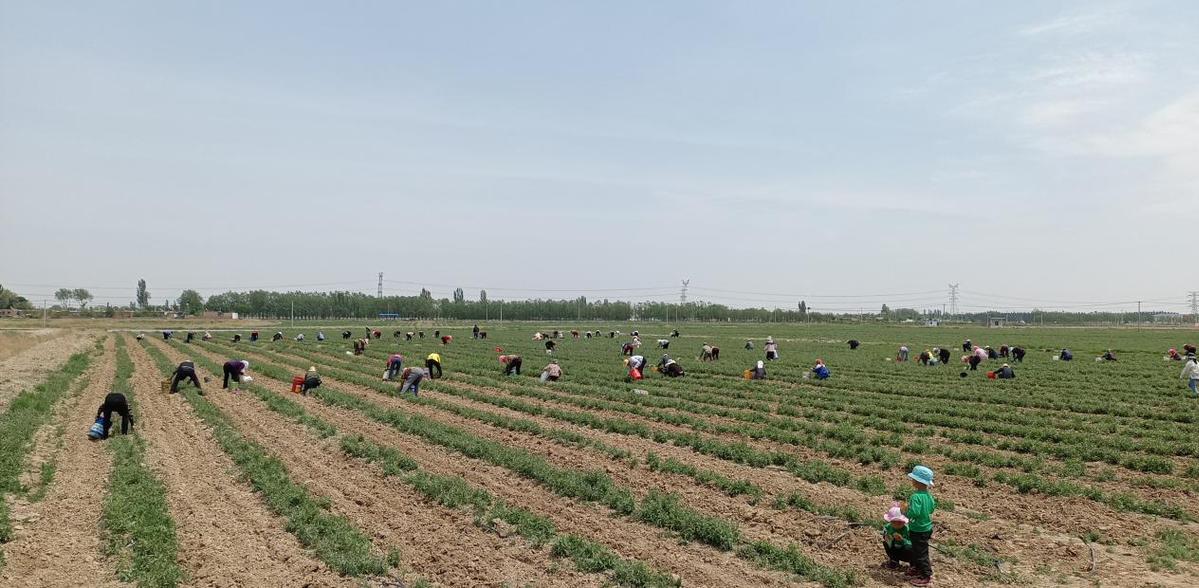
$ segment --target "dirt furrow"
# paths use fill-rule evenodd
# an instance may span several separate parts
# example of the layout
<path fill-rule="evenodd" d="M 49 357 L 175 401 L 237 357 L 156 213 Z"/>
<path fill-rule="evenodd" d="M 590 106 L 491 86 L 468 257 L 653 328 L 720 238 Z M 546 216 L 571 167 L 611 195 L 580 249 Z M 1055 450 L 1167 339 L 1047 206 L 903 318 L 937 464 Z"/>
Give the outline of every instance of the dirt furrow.
<path fill-rule="evenodd" d="M 66 436 L 57 474 L 45 497 L 37 503 L 14 505 L 15 539 L 4 547 L 7 563 L 0 576 L 5 586 L 27 586 L 32 587 L 90 585 L 95 586 L 125 586 L 116 577 L 112 562 L 103 557 L 100 525 L 103 503 L 112 466 L 112 455 L 101 443 L 88 440 L 85 434 L 94 421 L 95 411 L 109 391 L 115 375 L 114 343 L 111 339 L 106 343 L 104 353 L 84 375 L 89 383 L 79 397 L 76 410 L 63 414 Z"/>
<path fill-rule="evenodd" d="M 160 376 L 153 362 L 139 345 L 131 341 L 128 350 L 136 366 L 132 381 L 141 416 L 139 432 L 148 443 L 146 460 L 166 485 L 170 512 L 177 525 L 180 563 L 187 573 L 189 586 L 245 586 L 260 585 L 283 586 L 357 586 L 358 582 L 340 577 L 302 547 L 294 536 L 285 531 L 286 521 L 272 513 L 248 485 L 234 479 L 235 465 L 221 449 L 208 429 L 181 396 L 163 394 L 158 383 Z"/>
<path fill-rule="evenodd" d="M 36 385 L 45 379 L 47 374 L 61 366 L 71 355 L 86 350 L 94 344 L 97 336 L 94 332 L 80 332 L 65 336 L 60 336 L 38 343 L 27 349 L 0 361 L 0 413 L 4 412 L 9 402 L 24 390 Z"/>
<path fill-rule="evenodd" d="M 612 517 L 605 508 L 560 497 L 531 481 L 489 463 L 466 457 L 379 423 L 353 410 L 328 407 L 316 399 L 292 395 L 310 412 L 336 425 L 345 432 L 361 434 L 380 444 L 395 447 L 418 462 L 422 468 L 435 473 L 460 476 L 511 503 L 550 517 L 559 529 L 594 539 L 627 557 L 641 560 L 682 576 L 685 585 L 743 585 L 746 580 L 757 586 L 790 584 L 782 575 L 761 570 L 727 552 L 721 552 L 699 544 L 681 545 L 662 530 L 632 521 Z M 486 426 L 477 422 L 449 420 L 444 413 L 404 402 L 393 407 L 465 428 L 484 438 L 491 433 Z M 384 397 L 326 377 L 326 384 L 338 390 L 378 401 Z M 287 384 L 264 377 L 255 381 L 281 394 L 286 393 Z M 534 453 L 544 455 L 551 442 L 536 439 L 527 447 Z M 594 462 L 586 464 L 574 463 L 573 467 L 596 469 Z M 243 354 L 253 363 L 255 354 Z"/>
<path fill-rule="evenodd" d="M 534 548 L 518 537 L 502 538 L 474 526 L 470 514 L 428 502 L 407 484 L 383 476 L 378 469 L 343 456 L 335 440 L 317 441 L 302 427 L 271 411 L 248 392 L 233 393 L 220 388 L 216 377 L 207 398 L 222 409 L 247 437 L 261 444 L 283 461 L 296 481 L 331 499 L 334 508 L 372 536 L 377 544 L 400 547 L 403 565 L 426 577 L 451 586 L 499 585 L 506 581 L 514 585 L 557 586 L 596 586 L 603 583 L 604 577 L 574 572 L 570 563 L 551 561 L 547 548 Z M 173 361 L 181 361 L 183 356 L 171 347 L 161 346 Z M 198 351 L 216 360 L 216 355 Z"/>

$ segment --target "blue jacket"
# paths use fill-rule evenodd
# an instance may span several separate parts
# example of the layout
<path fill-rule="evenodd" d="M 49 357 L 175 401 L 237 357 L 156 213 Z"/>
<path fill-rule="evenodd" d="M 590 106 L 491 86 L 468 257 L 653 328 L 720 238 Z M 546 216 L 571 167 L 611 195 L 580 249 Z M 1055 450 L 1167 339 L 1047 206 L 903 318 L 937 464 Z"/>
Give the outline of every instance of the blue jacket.
<path fill-rule="evenodd" d="M 812 372 L 815 374 L 818 379 L 826 379 L 829 377 L 830 373 L 829 369 L 823 364 L 816 367 L 812 368 Z"/>

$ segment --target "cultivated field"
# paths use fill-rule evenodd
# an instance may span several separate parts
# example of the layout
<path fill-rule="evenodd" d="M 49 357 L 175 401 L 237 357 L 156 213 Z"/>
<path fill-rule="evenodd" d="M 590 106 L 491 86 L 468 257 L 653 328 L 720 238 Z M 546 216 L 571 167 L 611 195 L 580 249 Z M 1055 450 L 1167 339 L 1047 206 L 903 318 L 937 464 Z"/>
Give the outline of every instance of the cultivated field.
<path fill-rule="evenodd" d="M 619 348 L 634 328 L 642 333 L 642 353 L 654 364 L 666 325 L 482 325 L 489 338 L 472 341 L 469 325 L 422 326 L 426 338 L 405 341 L 392 331 L 419 330 L 408 323 L 373 325 L 384 333 L 358 357 L 341 330 L 364 336 L 362 324 L 320 327 L 330 339 L 316 343 L 316 328 L 259 328 L 263 340 L 231 342 L 231 332 L 214 331 L 214 341 L 186 344 L 181 329 L 168 343 L 154 330 L 140 343 L 131 332 L 70 331 L 55 337 L 25 337 L 0 360 L 0 481 L 5 507 L 0 513 L 1 584 L 8 586 L 137 585 L 310 586 L 641 586 L 901 585 L 903 576 L 881 570 L 880 515 L 911 488 L 904 473 L 917 462 L 937 471 L 933 564 L 936 585 L 1192 586 L 1199 582 L 1199 399 L 1190 398 L 1165 350 L 1199 341 L 1195 330 L 975 329 L 868 326 L 682 325 L 668 352 L 686 367 L 686 377 L 626 383 Z M 980 345 L 1020 345 L 1029 351 L 1014 381 L 988 380 L 996 360 L 960 379 L 960 345 L 967 336 Z M 104 395 L 114 388 L 130 395 L 138 421 L 135 436 L 94 443 L 84 436 Z M 425 383 L 417 400 L 381 380 L 387 355 L 399 351 L 414 366 L 432 351 L 442 354 L 445 378 Z M 539 370 L 550 359 L 534 331 L 599 329 L 601 338 L 560 339 L 554 355 L 566 372 L 562 382 L 540 383 Z M 171 397 L 159 383 L 183 359 L 193 359 L 208 384 Z M 889 361 L 903 343 L 916 355 L 937 345 L 955 351 L 948 367 Z M 219 389 L 222 362 L 248 359 L 254 380 L 236 393 Z M 767 363 L 768 380 L 746 381 L 740 373 L 762 357 L 767 334 L 780 343 L 781 361 Z M 291 378 L 316 365 L 325 383 L 310 396 L 289 393 Z M 524 357 L 523 375 L 504 377 L 496 348 Z M 825 382 L 803 378 L 818 356 L 833 370 Z M 719 362 L 697 360 L 704 341 L 722 348 Z M 1075 362 L 1052 361 L 1061 346 L 1074 350 Z M 445 347 L 432 337 L 436 329 L 455 338 Z M 1111 347 L 1119 362 L 1093 361 Z M 3 392 L 20 369 L 20 390 Z"/>

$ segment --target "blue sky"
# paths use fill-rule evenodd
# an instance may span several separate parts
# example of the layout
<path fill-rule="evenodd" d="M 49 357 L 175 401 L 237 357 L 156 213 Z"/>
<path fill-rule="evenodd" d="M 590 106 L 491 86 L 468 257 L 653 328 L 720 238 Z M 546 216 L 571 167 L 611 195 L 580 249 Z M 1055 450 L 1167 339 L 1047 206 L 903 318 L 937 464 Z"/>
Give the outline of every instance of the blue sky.
<path fill-rule="evenodd" d="M 141 276 L 161 300 L 190 285 L 205 294 L 230 288 L 316 284 L 373 291 L 375 272 L 385 272 L 388 292 L 407 294 L 425 284 L 442 296 L 454 285 L 488 288 L 493 299 L 574 290 L 596 296 L 676 299 L 679 279 L 692 279 L 692 297 L 739 305 L 792 305 L 791 293 L 825 309 L 869 305 L 941 307 L 947 282 L 961 282 L 964 306 L 1066 306 L 1143 299 L 1179 311 L 1186 292 L 1199 287 L 1194 265 L 1199 194 L 1199 3 L 1153 2 L 750 2 L 556 2 L 348 3 L 0 2 L 0 282 L 37 299 L 53 286 L 89 286 L 102 302 L 127 302 Z M 854 300 L 840 295 L 897 294 Z"/>

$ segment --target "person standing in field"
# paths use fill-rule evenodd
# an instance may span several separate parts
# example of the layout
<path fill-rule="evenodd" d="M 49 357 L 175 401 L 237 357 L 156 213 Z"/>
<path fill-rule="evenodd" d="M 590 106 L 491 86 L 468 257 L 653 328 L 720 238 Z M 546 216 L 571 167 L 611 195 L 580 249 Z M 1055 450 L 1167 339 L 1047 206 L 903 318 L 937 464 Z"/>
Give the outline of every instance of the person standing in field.
<path fill-rule="evenodd" d="M 1180 378 L 1187 382 L 1188 387 L 1192 393 L 1192 397 L 1199 398 L 1199 360 L 1197 360 L 1195 352 L 1187 353 Z"/>
<path fill-rule="evenodd" d="M 429 354 L 426 359 L 426 368 L 428 371 L 428 376 L 431 379 L 437 379 L 443 376 L 441 358 L 440 354 L 434 352 Z"/>
<path fill-rule="evenodd" d="M 542 382 L 549 381 L 558 381 L 564 373 L 557 360 L 551 360 L 543 369 L 540 378 Z"/>
<path fill-rule="evenodd" d="M 399 353 L 394 353 L 389 356 L 387 363 L 387 380 L 393 380 L 398 376 L 402 368 L 402 364 L 404 359 L 403 355 Z"/>
<path fill-rule="evenodd" d="M 258 341 L 259 337 L 259 332 L 257 331 L 252 331 L 250 335 L 250 342 L 254 342 Z"/>
<path fill-rule="evenodd" d="M 933 572 L 929 555 L 929 546 L 933 532 L 932 516 L 936 509 L 936 501 L 928 491 L 934 484 L 934 474 L 932 470 L 922 465 L 916 465 L 908 475 L 915 490 L 909 498 L 904 514 L 908 518 L 909 536 L 912 544 L 910 573 L 913 577 L 911 584 L 915 586 L 927 586 L 931 584 Z"/>
<path fill-rule="evenodd" d="M 228 389 L 230 377 L 236 383 L 241 382 L 244 375 L 249 368 L 249 362 L 245 360 L 231 360 L 223 363 L 223 371 L 224 379 L 222 389 Z"/>
<path fill-rule="evenodd" d="M 189 331 L 186 333 L 185 343 L 192 343 L 194 339 L 196 333 Z"/>
<path fill-rule="evenodd" d="M 478 339 L 480 330 L 479 325 L 475 324 L 472 329 L 472 338 L 474 339 Z"/>
<path fill-rule="evenodd" d="M 778 347 L 772 337 L 768 336 L 766 340 L 765 347 L 766 361 L 772 361 L 779 359 Z"/>
<path fill-rule="evenodd" d="M 194 363 L 190 360 L 185 360 L 179 364 L 172 376 L 172 381 L 170 389 L 171 394 L 177 393 L 179 384 L 186 379 L 190 380 L 198 391 L 203 395 L 200 382 L 197 375 Z"/>
<path fill-rule="evenodd" d="M 963 352 L 969 353 L 973 351 L 974 347 L 970 339 L 965 339 L 962 345 Z"/>
<path fill-rule="evenodd" d="M 499 358 L 500 363 L 504 365 L 504 376 L 521 375 L 522 359 L 520 355 L 500 355 Z"/>
<path fill-rule="evenodd" d="M 113 422 L 112 418 L 113 412 L 122 417 L 121 432 L 122 435 L 128 434 L 130 429 L 134 426 L 134 421 L 126 397 L 120 393 L 114 392 L 107 395 L 102 403 L 99 407 L 96 414 L 96 419 L 103 418 L 103 438 L 108 438 L 110 433 L 111 427 Z"/>

